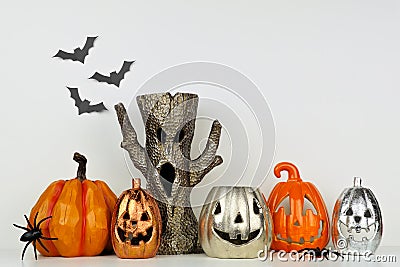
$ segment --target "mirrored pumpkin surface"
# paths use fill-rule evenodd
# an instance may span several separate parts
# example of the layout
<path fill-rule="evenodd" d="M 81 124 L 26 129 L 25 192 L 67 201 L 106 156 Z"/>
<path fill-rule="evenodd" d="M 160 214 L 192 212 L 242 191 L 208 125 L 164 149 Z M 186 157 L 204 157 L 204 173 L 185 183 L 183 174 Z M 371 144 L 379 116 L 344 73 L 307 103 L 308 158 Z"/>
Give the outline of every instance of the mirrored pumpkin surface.
<path fill-rule="evenodd" d="M 112 242 L 114 250 L 118 257 L 123 258 L 147 258 L 155 256 L 159 247 L 161 240 L 161 218 L 159 209 L 153 197 L 144 190 L 140 188 L 140 179 L 133 180 L 133 188 L 129 190 L 124 191 L 118 199 L 114 211 L 112 219 Z"/>
<path fill-rule="evenodd" d="M 222 187 L 214 187 L 210 192 L 207 198 L 200 215 L 199 232 L 200 242 L 203 249 L 208 256 L 222 258 L 256 258 L 259 250 L 263 250 L 270 245 L 272 227 L 269 211 L 260 192 L 249 187 Z"/>
<path fill-rule="evenodd" d="M 332 218 L 332 240 L 335 247 L 343 253 L 356 252 L 360 253 L 371 252 L 373 253 L 379 245 L 382 237 L 382 220 L 381 211 L 377 200 L 373 193 L 370 189 L 361 186 L 361 179 L 357 177 L 354 180 L 354 186 L 343 191 L 336 202 Z"/>

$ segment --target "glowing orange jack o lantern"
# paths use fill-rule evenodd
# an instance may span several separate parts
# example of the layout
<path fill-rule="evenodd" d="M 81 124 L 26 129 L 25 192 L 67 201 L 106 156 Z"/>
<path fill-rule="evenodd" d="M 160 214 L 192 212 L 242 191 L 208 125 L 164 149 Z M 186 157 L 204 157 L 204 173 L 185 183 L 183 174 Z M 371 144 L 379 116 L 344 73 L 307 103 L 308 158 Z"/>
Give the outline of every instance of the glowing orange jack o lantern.
<path fill-rule="evenodd" d="M 283 162 L 276 165 L 274 172 L 276 177 L 280 178 L 282 171 L 288 171 L 288 178 L 287 182 L 279 182 L 273 189 L 268 200 L 268 206 L 272 214 L 274 229 L 273 240 L 272 238 L 271 249 L 288 251 L 309 248 L 324 248 L 329 240 L 329 220 L 325 204 L 317 188 L 311 182 L 303 182 L 300 177 L 298 169 L 292 164 L 287 162 Z"/>

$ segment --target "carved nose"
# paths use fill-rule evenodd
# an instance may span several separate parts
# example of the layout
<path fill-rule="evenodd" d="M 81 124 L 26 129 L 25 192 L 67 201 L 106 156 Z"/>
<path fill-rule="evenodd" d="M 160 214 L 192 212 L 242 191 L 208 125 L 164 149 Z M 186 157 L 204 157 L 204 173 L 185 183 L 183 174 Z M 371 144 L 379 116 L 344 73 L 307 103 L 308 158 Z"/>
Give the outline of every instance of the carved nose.
<path fill-rule="evenodd" d="M 243 221 L 243 219 L 240 213 L 238 213 L 234 221 L 234 223 L 242 223 Z"/>
<path fill-rule="evenodd" d="M 359 223 L 361 221 L 361 217 L 359 216 L 354 216 L 354 221 L 355 219 L 356 223 Z"/>
<path fill-rule="evenodd" d="M 166 144 L 164 145 L 165 149 L 164 151 L 166 155 L 168 155 L 172 154 L 172 144 Z"/>

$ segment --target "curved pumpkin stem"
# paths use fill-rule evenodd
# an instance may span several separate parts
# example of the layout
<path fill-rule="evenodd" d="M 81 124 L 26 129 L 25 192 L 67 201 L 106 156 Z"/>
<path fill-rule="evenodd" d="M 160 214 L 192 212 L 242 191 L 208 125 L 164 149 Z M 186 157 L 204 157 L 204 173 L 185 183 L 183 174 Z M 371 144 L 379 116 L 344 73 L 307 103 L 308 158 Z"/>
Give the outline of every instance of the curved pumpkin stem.
<path fill-rule="evenodd" d="M 82 155 L 77 152 L 75 152 L 73 158 L 73 160 L 77 162 L 79 165 L 78 164 L 77 176 L 77 180 L 78 178 L 81 182 L 85 180 L 86 180 L 86 165 L 87 161 L 86 157 Z"/>
<path fill-rule="evenodd" d="M 141 183 L 141 179 L 139 178 L 132 178 L 132 189 L 140 189 Z"/>
<path fill-rule="evenodd" d="M 296 182 L 303 181 L 301 180 L 299 172 L 297 168 L 294 164 L 287 162 L 281 162 L 276 165 L 274 169 L 274 173 L 277 178 L 280 178 L 281 176 L 281 172 L 283 171 L 287 171 L 288 173 L 288 181 L 294 181 Z"/>

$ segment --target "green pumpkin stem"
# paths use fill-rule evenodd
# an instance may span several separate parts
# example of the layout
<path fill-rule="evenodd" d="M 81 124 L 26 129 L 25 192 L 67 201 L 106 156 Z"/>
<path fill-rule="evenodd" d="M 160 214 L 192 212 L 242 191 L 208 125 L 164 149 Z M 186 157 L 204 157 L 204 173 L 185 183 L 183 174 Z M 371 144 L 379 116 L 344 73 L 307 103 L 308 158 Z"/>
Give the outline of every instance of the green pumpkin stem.
<path fill-rule="evenodd" d="M 86 167 L 87 161 L 86 157 L 82 155 L 77 152 L 75 152 L 73 158 L 73 160 L 77 162 L 79 165 L 78 164 L 77 176 L 77 180 L 78 178 L 81 182 L 85 180 L 86 180 Z"/>

